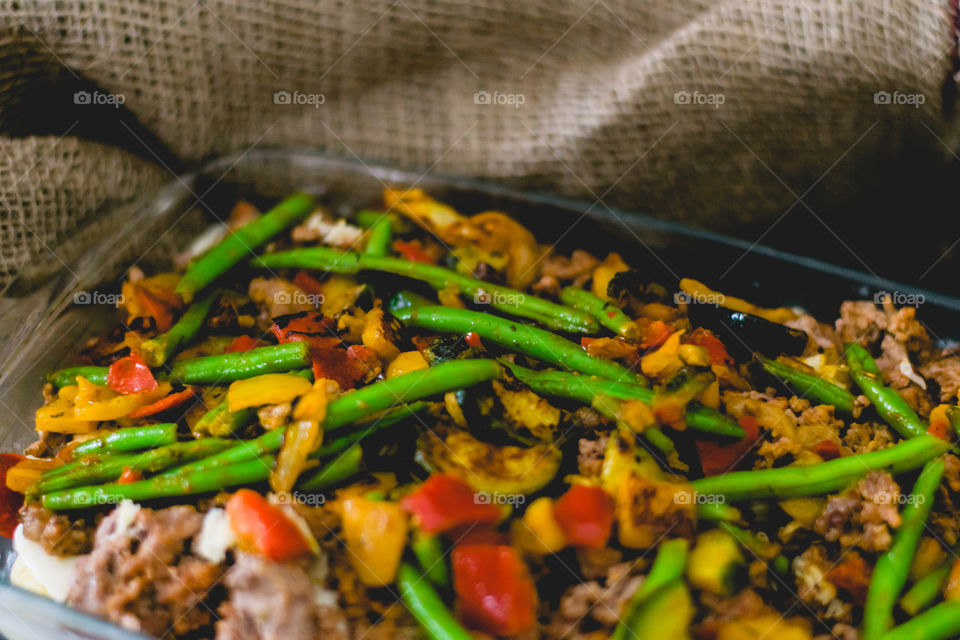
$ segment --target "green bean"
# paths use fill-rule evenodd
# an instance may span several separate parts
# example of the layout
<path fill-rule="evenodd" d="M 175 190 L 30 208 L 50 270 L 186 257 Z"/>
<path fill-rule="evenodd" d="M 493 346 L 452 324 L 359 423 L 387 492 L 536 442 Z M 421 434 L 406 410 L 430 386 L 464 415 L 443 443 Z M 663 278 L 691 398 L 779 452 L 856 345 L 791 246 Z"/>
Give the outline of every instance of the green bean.
<path fill-rule="evenodd" d="M 193 431 L 198 434 L 207 434 L 219 437 L 227 437 L 235 434 L 245 427 L 255 422 L 257 418 L 257 408 L 242 409 L 234 412 L 229 411 L 229 403 L 225 394 L 223 399 L 201 417 L 193 427 Z M 308 380 L 313 381 L 313 370 L 308 368 L 293 373 Z"/>
<path fill-rule="evenodd" d="M 578 287 L 569 286 L 562 289 L 560 293 L 560 299 L 565 304 L 590 314 L 598 320 L 599 324 L 609 329 L 618 335 L 630 341 L 637 341 L 640 337 L 640 330 L 638 325 L 617 306 L 598 297 L 589 292 Z"/>
<path fill-rule="evenodd" d="M 722 496 L 729 501 L 739 501 L 752 499 L 802 497 L 822 494 L 843 489 L 871 471 L 884 470 L 894 474 L 915 469 L 946 452 L 951 444 L 928 433 L 902 442 L 889 448 L 862 454 L 846 456 L 818 464 L 749 471 L 740 471 L 695 480 L 691 483 L 698 494 L 709 496 Z"/>
<path fill-rule="evenodd" d="M 426 533 L 418 529 L 414 534 L 411 544 L 411 548 L 420 566 L 424 571 L 424 575 L 435 585 L 442 588 L 449 588 L 449 572 L 444 556 L 444 550 L 439 536 Z"/>
<path fill-rule="evenodd" d="M 201 357 L 173 362 L 168 377 L 186 384 L 197 385 L 225 383 L 270 373 L 282 373 L 308 366 L 310 362 L 309 344 L 305 342 L 297 341 L 284 344 L 255 348 L 248 351 Z"/>
<path fill-rule="evenodd" d="M 641 377 L 617 363 L 590 355 L 578 345 L 549 331 L 525 325 L 489 314 L 440 306 L 401 308 L 393 314 L 405 324 L 443 333 L 465 334 L 472 331 L 482 339 L 564 368 L 614 380 L 625 379 L 640 384 L 646 382 Z"/>
<path fill-rule="evenodd" d="M 404 603 L 423 628 L 430 640 L 472 640 L 473 636 L 456 619 L 427 580 L 422 579 L 416 569 L 408 563 L 402 563 L 397 573 L 397 585 Z"/>
<path fill-rule="evenodd" d="M 43 477 L 30 489 L 33 494 L 48 493 L 87 484 L 118 479 L 126 469 L 141 472 L 154 472 L 170 468 L 183 463 L 204 458 L 225 450 L 234 445 L 232 441 L 212 438 L 175 443 L 140 453 L 133 453 L 106 455 L 88 463 L 84 461 L 67 472 L 63 472 L 48 478 Z"/>
<path fill-rule="evenodd" d="M 122 428 L 102 436 L 82 442 L 73 448 L 73 455 L 75 459 L 90 454 L 100 454 L 132 451 L 174 444 L 177 440 L 177 423 L 163 423 L 136 427 Z"/>
<path fill-rule="evenodd" d="M 381 271 L 420 280 L 438 290 L 443 290 L 455 285 L 463 294 L 473 297 L 476 303 L 489 305 L 511 315 L 531 319 L 552 329 L 574 333 L 595 333 L 600 329 L 597 321 L 588 313 L 548 301 L 511 288 L 482 281 L 439 266 L 398 258 L 338 251 L 333 249 L 318 247 L 263 255 L 252 260 L 251 264 L 256 267 L 313 269 L 336 273 L 351 274 L 363 270 Z"/>
<path fill-rule="evenodd" d="M 362 460 L 363 451 L 359 444 L 355 444 L 324 466 L 318 471 L 305 480 L 298 483 L 298 487 L 305 491 L 318 491 L 337 484 L 359 472 Z"/>
<path fill-rule="evenodd" d="M 863 639 L 868 640 L 876 639 L 893 626 L 893 608 L 906 582 L 916 548 L 933 505 L 936 490 L 939 486 L 945 467 L 942 458 L 928 462 L 916 480 L 910 502 L 902 509 L 901 523 L 896 532 L 894 540 L 888 551 L 877 559 L 871 579 L 864 609 Z"/>
<path fill-rule="evenodd" d="M 430 406 L 429 402 L 419 401 L 408 404 L 403 404 L 388 410 L 379 416 L 365 423 L 360 423 L 355 431 L 323 444 L 311 457 L 322 458 L 342 451 L 373 434 L 401 422 L 402 420 L 423 410 Z"/>
<path fill-rule="evenodd" d="M 76 377 L 83 377 L 93 384 L 104 385 L 107 383 L 108 368 L 100 366 L 78 366 L 63 369 L 47 374 L 47 381 L 53 384 L 55 387 L 60 388 L 76 384 Z"/>
<path fill-rule="evenodd" d="M 722 521 L 731 522 L 737 522 L 742 520 L 742 515 L 739 509 L 730 505 L 725 502 L 713 501 L 696 504 L 696 510 L 698 519 L 718 522 Z"/>
<path fill-rule="evenodd" d="M 185 345 L 191 342 L 203 327 L 207 316 L 217 299 L 219 292 L 212 292 L 191 305 L 176 324 L 166 332 L 142 343 L 139 350 L 147 364 L 153 368 L 164 364 Z"/>
<path fill-rule="evenodd" d="M 364 251 L 366 255 L 381 257 L 388 255 L 392 233 L 392 229 L 390 217 L 384 216 L 372 226 L 368 236 L 367 243 Z"/>
<path fill-rule="evenodd" d="M 900 601 L 900 606 L 909 616 L 915 616 L 928 607 L 940 596 L 943 586 L 951 570 L 951 562 L 941 566 L 915 582 Z"/>
<path fill-rule="evenodd" d="M 759 558 L 769 563 L 777 573 L 785 574 L 789 568 L 789 561 L 784 555 L 780 554 L 777 545 L 762 539 L 752 532 L 741 528 L 727 521 L 719 521 L 717 526 L 731 535 L 743 547 Z"/>
<path fill-rule="evenodd" d="M 834 383 L 803 372 L 784 364 L 758 355 L 757 357 L 763 367 L 767 372 L 786 383 L 793 389 L 806 397 L 811 398 L 822 404 L 832 405 L 839 411 L 852 415 L 856 406 L 856 398 L 850 391 Z"/>
<path fill-rule="evenodd" d="M 678 538 L 665 541 L 659 545 L 656 558 L 646 579 L 643 583 L 634 593 L 626 605 L 625 610 L 618 624 L 609 640 L 625 640 L 633 637 L 632 630 L 636 616 L 639 615 L 649 597 L 659 589 L 681 578 L 686 565 L 688 552 L 688 542 L 684 539 Z"/>
<path fill-rule="evenodd" d="M 883 634 L 880 640 L 945 640 L 949 638 L 956 638 L 960 631 L 960 601 L 948 601 L 939 604 L 899 626 Z"/>
<path fill-rule="evenodd" d="M 314 199 L 310 195 L 299 193 L 286 198 L 265 213 L 230 233 L 216 245 L 190 265 L 174 290 L 186 302 L 191 302 L 194 296 L 230 269 L 247 255 L 265 243 L 278 233 L 306 218 L 314 210 Z"/>
<path fill-rule="evenodd" d="M 654 391 L 633 383 L 629 380 L 617 381 L 577 375 L 561 371 L 536 371 L 507 362 L 501 361 L 517 379 L 527 385 L 536 393 L 574 399 L 590 405 L 597 396 L 607 396 L 626 400 L 636 399 L 651 407 L 654 399 Z M 713 409 L 691 402 L 686 415 L 686 423 L 691 429 L 738 439 L 745 437 L 745 432 L 741 426 L 728 417 Z"/>
<path fill-rule="evenodd" d="M 899 433 L 906 438 L 917 436 L 927 432 L 928 426 L 895 390 L 884 385 L 880 379 L 875 361 L 863 347 L 856 343 L 847 343 L 845 347 L 851 376 L 866 397 L 871 401 L 879 415 Z"/>

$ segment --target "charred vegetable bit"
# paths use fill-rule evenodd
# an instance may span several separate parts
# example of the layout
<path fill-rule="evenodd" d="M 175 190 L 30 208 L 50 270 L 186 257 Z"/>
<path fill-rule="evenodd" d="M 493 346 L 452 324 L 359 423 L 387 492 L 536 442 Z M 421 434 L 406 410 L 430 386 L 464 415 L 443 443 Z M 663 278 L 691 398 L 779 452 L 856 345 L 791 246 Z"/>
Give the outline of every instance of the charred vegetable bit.
<path fill-rule="evenodd" d="M 882 637 L 883 633 L 893 626 L 893 607 L 907 581 L 909 569 L 918 543 L 933 505 L 935 494 L 945 469 L 943 459 L 927 462 L 914 485 L 913 494 L 901 513 L 901 522 L 892 545 L 888 551 L 877 560 L 871 579 L 865 607 L 863 636 L 865 640 L 872 640 Z"/>
<path fill-rule="evenodd" d="M 927 432 L 928 427 L 895 390 L 884 385 L 879 378 L 879 369 L 870 354 L 858 343 L 848 343 L 845 347 L 847 355 L 847 362 L 851 376 L 863 393 L 870 401 L 882 418 L 899 433 L 906 438 L 917 436 Z"/>
<path fill-rule="evenodd" d="M 807 336 L 804 332 L 775 323 L 761 317 L 708 304 L 702 304 L 695 301 L 689 307 L 690 320 L 696 325 L 702 326 L 715 332 L 730 352 L 738 359 L 749 359 L 755 351 L 774 357 L 781 354 L 796 355 L 802 353 L 807 343 Z"/>
<path fill-rule="evenodd" d="M 834 406 L 838 410 L 850 416 L 854 413 L 856 402 L 855 396 L 845 388 L 816 376 L 808 374 L 780 362 L 766 358 L 758 355 L 758 360 L 767 372 L 786 383 L 804 397 L 814 400 L 820 403 Z"/>
<path fill-rule="evenodd" d="M 324 248 L 311 248 L 264 255 L 253 260 L 252 264 L 258 267 L 315 269 L 333 273 L 350 274 L 365 270 L 382 271 L 421 280 L 441 292 L 453 285 L 464 295 L 472 297 L 477 304 L 487 304 L 508 314 L 531 319 L 553 329 L 574 333 L 596 333 L 599 329 L 597 322 L 590 314 L 506 287 L 478 280 L 438 266 L 408 260 L 347 252 L 341 252 Z"/>
<path fill-rule="evenodd" d="M 218 244 L 190 265 L 178 284 L 175 291 L 186 302 L 191 302 L 194 296 L 275 235 L 304 219 L 310 214 L 314 206 L 313 197 L 307 194 L 299 193 L 286 198 L 264 214 L 231 233 Z"/>

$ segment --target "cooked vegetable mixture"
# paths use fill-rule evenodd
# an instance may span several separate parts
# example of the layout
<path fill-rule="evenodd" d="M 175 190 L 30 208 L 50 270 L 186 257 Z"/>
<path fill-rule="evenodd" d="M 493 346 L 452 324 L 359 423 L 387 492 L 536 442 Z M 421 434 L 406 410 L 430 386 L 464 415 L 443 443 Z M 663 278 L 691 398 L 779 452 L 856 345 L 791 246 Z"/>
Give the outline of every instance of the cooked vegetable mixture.
<path fill-rule="evenodd" d="M 960 461 L 955 452 L 960 358 L 935 344 L 910 308 L 895 309 L 891 302 L 844 301 L 834 324 L 824 324 L 796 308 L 761 308 L 690 279 L 667 285 L 647 281 L 626 255 L 556 254 L 516 220 L 493 210 L 466 217 L 417 189 L 385 190 L 383 208 L 338 219 L 305 194 L 292 195 L 262 214 L 246 201 L 237 204 L 219 241 L 189 248 L 177 273 L 128 272 L 115 328 L 48 375 L 35 421 L 39 438 L 24 454 L 1 455 L 0 529 L 16 546 L 15 583 L 136 631 L 160 637 L 235 639 L 429 638 L 808 639 L 920 640 L 960 636 Z"/>

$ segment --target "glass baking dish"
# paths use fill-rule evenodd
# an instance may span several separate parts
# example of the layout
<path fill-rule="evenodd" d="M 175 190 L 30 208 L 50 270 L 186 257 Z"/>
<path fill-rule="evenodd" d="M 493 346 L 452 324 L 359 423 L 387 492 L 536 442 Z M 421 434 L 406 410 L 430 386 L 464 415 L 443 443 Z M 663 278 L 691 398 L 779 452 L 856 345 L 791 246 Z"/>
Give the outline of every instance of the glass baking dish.
<path fill-rule="evenodd" d="M 797 305 L 822 318 L 834 318 L 842 299 L 872 298 L 884 292 L 921 305 L 920 318 L 941 345 L 954 345 L 960 337 L 960 300 L 954 298 L 646 215 L 611 209 L 600 203 L 575 201 L 544 194 L 525 193 L 467 179 L 438 177 L 335 158 L 304 149 L 264 148 L 211 161 L 129 206 L 105 212 L 55 250 L 57 255 L 24 271 L 0 300 L 0 420 L 0 451 L 20 450 L 34 440 L 33 413 L 41 403 L 42 374 L 70 363 L 78 345 L 103 332 L 110 325 L 119 279 L 134 264 L 149 273 L 171 267 L 172 259 L 199 232 L 225 215 L 238 197 L 264 205 L 297 189 L 311 192 L 335 212 L 346 215 L 361 208 L 378 206 L 384 186 L 416 186 L 467 214 L 492 209 L 505 211 L 527 225 L 542 243 L 555 245 L 560 253 L 582 248 L 601 254 L 617 250 L 648 279 L 674 288 L 679 277 L 694 277 L 719 290 L 765 305 Z M 83 638 L 129 640 L 142 637 L 11 585 L 8 578 L 13 556 L 8 539 L 0 539 L 0 633 L 11 640 L 46 638 Z"/>

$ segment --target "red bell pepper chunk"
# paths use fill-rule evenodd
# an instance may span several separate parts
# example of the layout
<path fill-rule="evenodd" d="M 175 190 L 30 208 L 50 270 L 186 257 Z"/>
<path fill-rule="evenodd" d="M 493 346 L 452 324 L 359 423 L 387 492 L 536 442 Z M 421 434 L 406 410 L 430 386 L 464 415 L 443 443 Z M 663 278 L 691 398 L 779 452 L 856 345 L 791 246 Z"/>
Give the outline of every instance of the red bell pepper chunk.
<path fill-rule="evenodd" d="M 136 419 L 151 416 L 177 407 L 183 404 L 196 395 L 198 390 L 194 387 L 189 387 L 179 392 L 173 393 L 153 403 L 135 410 L 130 413 L 128 417 Z"/>
<path fill-rule="evenodd" d="M 670 326 L 661 320 L 651 320 L 647 318 L 640 318 L 637 322 L 640 327 L 641 335 L 639 346 L 643 349 L 650 349 L 661 346 L 670 336 L 673 332 Z"/>
<path fill-rule="evenodd" d="M 231 526 L 243 549 L 259 553 L 275 561 L 282 562 L 310 554 L 312 550 L 302 531 L 281 509 L 253 490 L 241 489 L 234 494 L 227 503 L 226 508 Z"/>
<path fill-rule="evenodd" d="M 491 544 L 460 545 L 454 548 L 452 555 L 453 580 L 458 602 L 459 615 L 467 626 L 491 634 L 501 636 L 514 636 L 533 629 L 536 622 L 536 590 L 528 569 L 517 551 L 512 546 Z"/>
<path fill-rule="evenodd" d="M 812 451 L 822 458 L 825 461 L 827 461 L 841 457 L 842 453 L 837 443 L 827 439 L 825 439 L 818 442 L 812 447 Z"/>
<path fill-rule="evenodd" d="M 480 337 L 477 333 L 473 332 L 467 332 L 464 337 L 467 345 L 474 348 L 484 348 Z"/>
<path fill-rule="evenodd" d="M 500 520 L 501 512 L 497 507 L 484 500 L 464 481 L 456 476 L 445 474 L 433 474 L 416 490 L 404 497 L 401 503 L 404 508 L 416 516 L 422 529 L 429 533 L 437 533 L 449 530 L 460 525 L 479 523 L 494 523 Z"/>
<path fill-rule="evenodd" d="M 129 467 L 124 467 L 124 468 L 118 480 L 117 479 L 118 484 L 129 484 L 143 479 L 142 473 L 134 470 Z"/>
<path fill-rule="evenodd" d="M 434 260 L 425 252 L 418 242 L 407 242 L 400 240 L 395 240 L 392 247 L 405 258 L 412 261 L 430 264 L 434 264 Z"/>
<path fill-rule="evenodd" d="M 711 364 L 723 364 L 730 365 L 734 363 L 733 359 L 728 353 L 723 343 L 710 331 L 702 328 L 697 328 L 690 334 L 686 340 L 687 343 L 705 348 L 708 352 Z"/>
<path fill-rule="evenodd" d="M 609 539 L 614 518 L 614 501 L 611 495 L 600 487 L 576 484 L 555 502 L 553 514 L 554 518 L 566 536 L 571 545 L 598 548 L 604 547 Z"/>
<path fill-rule="evenodd" d="M 709 476 L 721 474 L 733 468 L 753 446 L 759 437 L 759 424 L 754 416 L 744 415 L 737 421 L 747 434 L 743 439 L 727 445 L 723 445 L 711 440 L 696 440 L 695 444 L 704 475 Z"/>
<path fill-rule="evenodd" d="M 298 287 L 309 294 L 316 295 L 323 295 L 323 283 L 322 283 L 304 271 L 299 271 L 294 275 L 293 283 Z"/>
<path fill-rule="evenodd" d="M 117 360 L 108 368 L 107 383 L 110 388 L 124 395 L 151 391 L 157 388 L 158 384 L 149 368 L 139 355 L 133 354 Z"/>
<path fill-rule="evenodd" d="M 5 453 L 0 455 L 0 535 L 11 539 L 15 529 L 19 523 L 18 512 L 24 502 L 24 495 L 7 487 L 6 478 L 7 471 L 26 457 L 18 454 Z"/>
<path fill-rule="evenodd" d="M 581 337 L 581 347 L 585 349 L 589 347 L 590 344 L 597 340 L 597 338 L 585 337 Z"/>
<path fill-rule="evenodd" d="M 235 338 L 225 350 L 226 353 L 246 352 L 261 345 L 259 341 L 247 335 L 242 335 Z"/>

